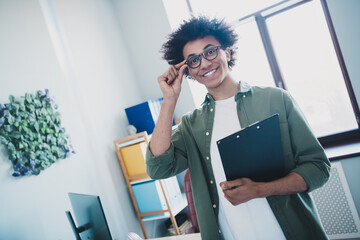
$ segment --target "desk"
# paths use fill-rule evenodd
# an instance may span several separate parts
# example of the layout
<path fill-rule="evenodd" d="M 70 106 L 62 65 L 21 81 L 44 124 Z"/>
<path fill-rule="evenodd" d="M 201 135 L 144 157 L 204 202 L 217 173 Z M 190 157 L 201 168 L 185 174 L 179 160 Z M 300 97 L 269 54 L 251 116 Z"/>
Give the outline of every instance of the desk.
<path fill-rule="evenodd" d="M 201 240 L 201 238 L 200 233 L 194 233 L 196 234 L 192 234 L 180 235 L 167 237 L 151 239 L 152 240 Z"/>

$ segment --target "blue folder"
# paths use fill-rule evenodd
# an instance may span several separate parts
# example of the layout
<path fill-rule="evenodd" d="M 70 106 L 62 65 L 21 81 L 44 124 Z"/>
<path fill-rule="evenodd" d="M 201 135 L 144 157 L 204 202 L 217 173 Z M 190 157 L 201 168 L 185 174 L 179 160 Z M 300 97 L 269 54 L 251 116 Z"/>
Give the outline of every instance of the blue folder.
<path fill-rule="evenodd" d="M 161 106 L 163 99 L 164 98 L 159 98 L 157 99 L 149 100 L 145 102 L 126 108 L 125 111 L 129 124 L 129 125 L 133 125 L 137 129 L 137 133 L 145 131 L 150 135 L 153 131 L 159 115 Z M 173 121 L 173 125 L 175 125 L 174 119 Z"/>
<path fill-rule="evenodd" d="M 255 123 L 237 132 L 217 141 L 217 144 L 225 173 L 226 177 L 228 181 L 244 177 L 246 177 L 258 182 L 265 182 L 274 180 L 284 176 L 284 161 L 281 138 L 279 119 L 279 114 L 275 114 L 263 120 Z"/>
<path fill-rule="evenodd" d="M 162 210 L 166 210 L 168 208 L 167 207 L 164 196 L 159 183 L 159 180 L 152 180 L 150 181 L 144 182 L 136 184 L 134 184 L 132 188 L 140 213 L 144 213 L 154 211 Z M 157 217 L 166 215 L 164 214 L 166 213 L 161 213 L 161 214 L 142 217 L 144 219 L 152 217 Z"/>

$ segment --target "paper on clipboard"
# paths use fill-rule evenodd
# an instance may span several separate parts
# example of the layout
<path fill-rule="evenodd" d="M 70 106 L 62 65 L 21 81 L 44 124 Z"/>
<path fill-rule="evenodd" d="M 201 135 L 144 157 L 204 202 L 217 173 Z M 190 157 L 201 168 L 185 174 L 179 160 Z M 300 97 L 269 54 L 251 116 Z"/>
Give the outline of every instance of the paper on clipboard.
<path fill-rule="evenodd" d="M 227 180 L 233 180 L 239 178 L 246 177 L 251 179 L 254 181 L 271 181 L 284 176 L 284 164 L 279 119 L 279 114 L 275 114 L 261 121 L 255 123 L 237 132 L 217 141 L 217 144 Z"/>

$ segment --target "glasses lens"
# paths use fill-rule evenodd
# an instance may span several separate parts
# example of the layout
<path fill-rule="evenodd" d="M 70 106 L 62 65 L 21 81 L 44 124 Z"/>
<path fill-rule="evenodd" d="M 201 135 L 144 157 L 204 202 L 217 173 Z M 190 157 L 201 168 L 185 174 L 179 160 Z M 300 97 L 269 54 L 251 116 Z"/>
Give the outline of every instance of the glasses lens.
<path fill-rule="evenodd" d="M 217 56 L 217 47 L 213 47 L 208 49 L 204 52 L 204 57 L 208 60 L 212 60 L 216 58 Z"/>
<path fill-rule="evenodd" d="M 190 57 L 188 60 L 188 64 L 191 68 L 195 68 L 199 66 L 200 64 L 200 57 L 198 56 L 192 56 L 194 57 Z"/>

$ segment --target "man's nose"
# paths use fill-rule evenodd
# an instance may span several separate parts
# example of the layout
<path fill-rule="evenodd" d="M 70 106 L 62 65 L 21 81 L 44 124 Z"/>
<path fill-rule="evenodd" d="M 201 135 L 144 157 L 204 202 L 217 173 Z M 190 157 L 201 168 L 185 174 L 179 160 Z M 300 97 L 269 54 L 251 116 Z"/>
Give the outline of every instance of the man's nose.
<path fill-rule="evenodd" d="M 211 64 L 212 61 L 208 60 L 203 56 L 202 55 L 202 59 L 200 67 L 203 69 L 207 69 Z"/>

